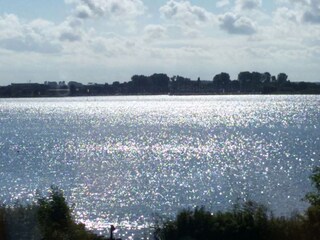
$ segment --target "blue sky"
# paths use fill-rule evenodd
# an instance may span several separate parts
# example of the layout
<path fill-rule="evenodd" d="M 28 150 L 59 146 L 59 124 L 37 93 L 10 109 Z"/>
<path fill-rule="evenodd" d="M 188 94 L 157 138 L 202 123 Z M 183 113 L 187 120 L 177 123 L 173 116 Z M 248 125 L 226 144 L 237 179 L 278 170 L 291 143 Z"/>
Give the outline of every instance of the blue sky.
<path fill-rule="evenodd" d="M 320 81 L 320 0 L 197 0 L 34 0 L 0 0 L 0 85 L 6 85 L 14 82 L 77 81 L 85 83 L 92 82 L 103 83 L 117 81 L 127 81 L 135 74 L 166 73 L 170 76 L 176 75 L 211 80 L 214 75 L 223 71 L 229 73 L 234 80 L 240 71 L 252 71 L 269 72 L 274 75 L 283 72 L 288 73 L 290 81 Z"/>

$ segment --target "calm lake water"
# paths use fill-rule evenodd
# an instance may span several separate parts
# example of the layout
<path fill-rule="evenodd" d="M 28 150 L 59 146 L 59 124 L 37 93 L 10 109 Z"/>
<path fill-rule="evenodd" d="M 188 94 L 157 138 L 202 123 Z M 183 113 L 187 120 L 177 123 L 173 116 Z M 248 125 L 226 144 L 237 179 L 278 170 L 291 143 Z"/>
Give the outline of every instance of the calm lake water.
<path fill-rule="evenodd" d="M 148 235 L 147 230 L 134 230 L 143 229 L 151 223 L 153 214 L 172 215 L 182 208 L 204 205 L 213 210 L 224 210 L 230 208 L 237 199 L 253 199 L 265 204 L 277 215 L 286 215 L 295 210 L 303 211 L 307 205 L 301 201 L 306 192 L 312 189 L 308 178 L 313 167 L 320 164 L 320 96 L 136 96 L 128 97 L 111 97 L 20 99 L 0 99 L 0 201 L 11 203 L 18 199 L 33 201 L 37 189 L 44 192 L 53 184 L 60 186 L 64 191 L 69 203 L 74 203 L 77 219 L 85 223 L 91 228 L 102 232 L 111 223 L 121 227 L 116 236 L 126 238 L 130 235 L 142 236 Z"/>

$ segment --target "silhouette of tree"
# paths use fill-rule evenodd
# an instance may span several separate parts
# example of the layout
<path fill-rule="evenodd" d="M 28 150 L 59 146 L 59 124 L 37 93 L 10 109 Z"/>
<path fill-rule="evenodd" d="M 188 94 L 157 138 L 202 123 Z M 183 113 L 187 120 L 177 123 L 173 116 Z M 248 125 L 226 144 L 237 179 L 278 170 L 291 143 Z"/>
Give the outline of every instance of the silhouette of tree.
<path fill-rule="evenodd" d="M 166 74 L 161 73 L 159 74 L 154 74 L 149 77 L 152 85 L 152 88 L 153 92 L 160 93 L 168 93 L 169 91 L 169 83 L 170 79 L 169 78 Z"/>
<path fill-rule="evenodd" d="M 240 72 L 238 75 L 238 80 L 240 84 L 240 91 L 243 92 L 250 92 L 251 90 L 250 88 L 252 77 L 251 73 L 247 71 L 243 72 Z"/>
<path fill-rule="evenodd" d="M 280 85 L 286 83 L 286 82 L 288 78 L 287 74 L 283 73 L 279 73 L 277 77 L 277 81 L 279 85 L 280 83 Z"/>
<path fill-rule="evenodd" d="M 227 92 L 229 89 L 229 85 L 231 81 L 230 82 L 230 77 L 228 73 L 222 72 L 222 73 L 215 75 L 213 79 L 214 89 L 215 87 L 216 92 Z"/>
<path fill-rule="evenodd" d="M 271 74 L 269 72 L 265 72 L 262 77 L 263 79 L 263 83 L 267 84 L 271 82 Z"/>

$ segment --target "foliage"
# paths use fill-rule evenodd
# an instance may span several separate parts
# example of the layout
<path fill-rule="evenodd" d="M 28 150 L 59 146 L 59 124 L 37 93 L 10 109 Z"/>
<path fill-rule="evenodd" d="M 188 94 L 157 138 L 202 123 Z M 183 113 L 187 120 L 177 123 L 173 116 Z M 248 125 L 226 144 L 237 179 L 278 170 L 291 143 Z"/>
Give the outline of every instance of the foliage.
<path fill-rule="evenodd" d="M 39 198 L 37 203 L 25 205 L 21 204 L 18 200 L 14 206 L 0 206 L 0 240 L 23 240 L 27 239 L 34 240 L 92 240 L 105 239 L 86 230 L 84 224 L 79 224 L 74 221 L 71 211 L 67 204 L 62 192 L 59 188 L 52 186 L 48 196 Z"/>
<path fill-rule="evenodd" d="M 229 74 L 223 72 L 214 76 L 212 81 L 201 80 L 193 80 L 180 76 L 174 76 L 170 78 L 165 73 L 156 73 L 149 76 L 139 75 L 133 75 L 130 81 L 121 83 L 117 80 L 111 84 L 107 83 L 104 84 L 90 83 L 86 85 L 78 82 L 70 81 L 67 86 L 64 82 L 46 82 L 43 84 L 32 83 L 20 84 L 13 84 L 6 86 L 0 87 L 0 97 L 34 97 L 73 96 L 101 96 L 112 95 L 165 94 L 238 94 L 293 94 L 320 94 L 320 84 L 309 82 L 291 82 L 286 73 L 280 73 L 276 76 L 272 75 L 268 72 L 263 73 L 246 71 L 238 73 L 238 79 L 230 79 Z"/>
<path fill-rule="evenodd" d="M 198 240 L 196 239 L 207 240 L 211 239 L 218 240 L 306 240 L 319 240 L 320 232 L 320 167 L 316 167 L 310 178 L 316 191 L 307 194 L 305 198 L 311 205 L 303 215 L 295 214 L 289 218 L 279 217 L 274 217 L 272 213 L 264 206 L 255 202 L 251 201 L 235 204 L 232 210 L 225 212 L 220 212 L 212 213 L 203 207 L 199 208 L 182 210 L 174 220 L 166 220 L 157 222 L 156 225 L 155 235 L 157 239 L 166 240 Z M 72 212 L 67 203 L 61 189 L 53 186 L 47 196 L 39 198 L 37 203 L 28 205 L 23 205 L 18 202 L 13 207 L 0 206 L 0 240 L 17 240 L 21 239 L 44 240 L 100 240 L 105 239 L 94 234 L 86 230 L 83 224 L 76 223 L 72 216 Z"/>
<path fill-rule="evenodd" d="M 316 167 L 313 172 L 313 173 L 310 178 L 312 182 L 312 184 L 316 189 L 316 191 L 314 192 L 308 193 L 305 198 L 312 206 L 320 206 L 320 167 Z"/>
<path fill-rule="evenodd" d="M 2 206 L 0 211 L 4 217 L 4 225 L 3 223 L 5 233 L 5 237 L 0 239 L 16 240 L 23 239 L 30 239 L 37 240 L 41 238 L 37 222 L 37 212 L 38 208 L 35 204 L 23 205 L 18 201 L 12 206 Z"/>
<path fill-rule="evenodd" d="M 311 205 L 303 215 L 295 214 L 291 218 L 275 217 L 263 205 L 250 201 L 235 205 L 232 211 L 212 213 L 202 208 L 189 209 L 181 211 L 174 220 L 158 221 L 155 233 L 158 239 L 165 240 L 178 239 L 199 240 L 213 239 L 216 240 L 293 240 L 320 240 L 320 167 L 316 167 L 310 178 L 316 191 L 307 194 L 305 198 Z"/>
<path fill-rule="evenodd" d="M 254 202 L 250 201 L 240 205 L 236 205 L 232 211 L 222 213 L 224 212 L 211 213 L 203 208 L 197 208 L 192 211 L 190 210 L 184 210 L 179 213 L 174 221 L 165 221 L 157 230 L 157 234 L 159 238 L 168 240 L 173 239 L 218 239 L 228 240 L 235 239 L 268 239 L 266 225 L 268 221 L 268 214 L 266 208 Z"/>
<path fill-rule="evenodd" d="M 0 239 L 6 239 L 6 233 L 5 218 L 5 211 L 4 207 L 1 207 L 0 210 Z"/>
<path fill-rule="evenodd" d="M 39 208 L 38 212 L 38 216 L 40 228 L 42 235 L 45 240 L 86 240 L 101 239 L 101 238 L 85 230 L 85 226 L 82 224 L 78 224 L 73 220 L 70 209 L 67 204 L 62 192 L 59 188 L 52 186 L 50 190 L 49 196 L 41 198 L 38 201 Z"/>
<path fill-rule="evenodd" d="M 203 208 L 197 208 L 192 211 L 190 210 L 182 210 L 173 221 L 165 221 L 157 227 L 156 234 L 157 238 L 163 240 L 179 239 L 200 240 L 208 240 L 210 239 L 219 240 L 301 240 L 308 239 L 304 224 L 301 216 L 296 216 L 289 218 L 276 218 L 263 206 L 254 202 L 250 201 L 240 205 L 236 205 L 232 211 L 211 213 Z"/>
<path fill-rule="evenodd" d="M 305 226 L 307 230 L 308 234 L 308 239 L 312 240 L 316 240 L 319 239 L 320 233 L 320 167 L 316 167 L 313 172 L 313 173 L 310 178 L 312 182 L 312 184 L 315 188 L 315 192 L 308 193 L 305 198 L 311 205 L 307 210 L 306 213 Z"/>

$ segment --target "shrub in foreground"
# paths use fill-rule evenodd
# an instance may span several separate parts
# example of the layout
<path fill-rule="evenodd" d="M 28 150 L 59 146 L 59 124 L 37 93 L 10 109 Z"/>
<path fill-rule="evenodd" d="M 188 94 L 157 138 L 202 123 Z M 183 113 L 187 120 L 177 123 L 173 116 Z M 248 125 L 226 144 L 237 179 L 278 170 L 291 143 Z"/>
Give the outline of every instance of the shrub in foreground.
<path fill-rule="evenodd" d="M 314 171 L 310 178 L 316 191 L 306 195 L 306 199 L 311 205 L 302 216 L 297 214 L 289 218 L 279 217 L 274 217 L 272 213 L 267 210 L 264 206 L 251 201 L 236 205 L 232 211 L 212 213 L 203 208 L 199 208 L 184 210 L 177 214 L 174 220 L 167 220 L 156 226 L 155 235 L 158 239 L 165 240 L 320 240 L 320 167 L 314 169 Z"/>
<path fill-rule="evenodd" d="M 62 191 L 56 187 L 51 187 L 50 191 L 49 196 L 39 199 L 38 202 L 39 209 L 38 210 L 38 217 L 40 229 L 42 235 L 45 240 L 93 240 L 104 239 L 86 230 L 84 224 L 78 223 L 75 222 L 71 214 L 71 210 L 67 204 Z"/>
<path fill-rule="evenodd" d="M 0 210 L 0 239 L 6 239 L 6 233 L 5 218 L 5 212 L 3 207 L 1 207 Z"/>
<path fill-rule="evenodd" d="M 85 225 L 80 223 L 76 223 L 68 206 L 61 190 L 56 187 L 51 187 L 49 194 L 47 196 L 39 198 L 37 203 L 28 205 L 24 205 L 17 203 L 13 206 L 9 207 L 4 206 L 0 207 L 0 240 L 23 240 L 27 239 L 34 240 L 100 240 L 105 239 L 85 229 Z"/>

